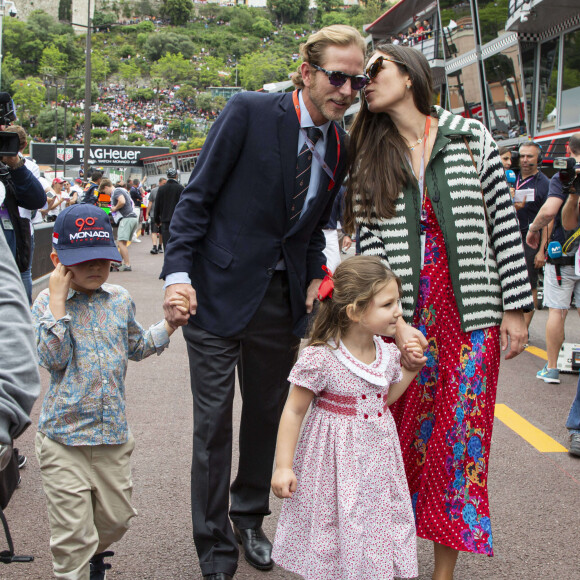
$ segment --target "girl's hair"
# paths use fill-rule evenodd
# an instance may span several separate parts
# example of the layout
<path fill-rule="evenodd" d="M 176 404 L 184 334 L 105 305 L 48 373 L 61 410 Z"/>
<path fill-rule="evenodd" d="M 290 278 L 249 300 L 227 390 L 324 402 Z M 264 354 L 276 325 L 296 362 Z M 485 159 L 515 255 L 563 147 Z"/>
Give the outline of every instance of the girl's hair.
<path fill-rule="evenodd" d="M 511 153 L 511 151 L 509 147 L 505 146 L 499 146 L 498 148 L 500 157 L 504 155 L 506 153 Z"/>
<path fill-rule="evenodd" d="M 326 49 L 330 46 L 348 47 L 352 45 L 358 47 L 364 56 L 366 49 L 365 41 L 359 32 L 353 26 L 337 24 L 322 28 L 317 32 L 309 36 L 306 42 L 300 45 L 300 54 L 303 61 L 315 65 L 322 66 L 324 65 Z M 305 88 L 300 70 L 301 64 L 292 77 L 292 81 L 297 88 Z"/>
<path fill-rule="evenodd" d="M 333 276 L 334 286 L 332 298 L 327 298 L 319 303 L 319 307 L 311 328 L 308 345 L 326 345 L 332 339 L 337 345 L 352 322 L 347 314 L 347 307 L 352 304 L 355 310 L 362 312 L 366 309 L 374 296 L 389 282 L 396 281 L 401 295 L 401 281 L 393 272 L 384 265 L 378 257 L 368 256 L 355 256 L 344 261 L 338 266 Z"/>
<path fill-rule="evenodd" d="M 369 111 L 363 91 L 361 91 L 361 107 L 351 128 L 349 154 L 350 166 L 344 218 L 345 231 L 354 231 L 355 218 L 361 216 L 370 219 L 373 213 L 382 218 L 390 218 L 395 216 L 395 202 L 403 186 L 407 184 L 410 178 L 406 156 L 408 145 L 387 113 L 373 113 Z M 415 106 L 423 115 L 430 115 L 433 95 L 431 70 L 428 62 L 421 52 L 413 48 L 385 43 L 381 43 L 376 46 L 376 51 L 406 64 L 395 63 L 402 74 L 408 74 L 411 82 L 411 91 Z M 354 211 L 355 199 L 358 207 Z"/>

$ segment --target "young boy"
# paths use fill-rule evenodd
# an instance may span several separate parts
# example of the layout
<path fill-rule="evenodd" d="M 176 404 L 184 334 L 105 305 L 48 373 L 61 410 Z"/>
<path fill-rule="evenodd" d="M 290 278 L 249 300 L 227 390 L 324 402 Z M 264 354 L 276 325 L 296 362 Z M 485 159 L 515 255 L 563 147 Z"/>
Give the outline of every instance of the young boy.
<path fill-rule="evenodd" d="M 164 320 L 145 331 L 135 319 L 135 305 L 126 289 L 107 283 L 111 261 L 121 261 L 107 214 L 98 207 L 84 204 L 70 206 L 61 212 L 54 225 L 52 259 L 55 269 L 49 280 L 49 288 L 39 295 L 33 307 L 40 364 L 50 371 L 50 385 L 43 402 L 35 444 L 48 506 L 54 574 L 68 580 L 105 579 L 105 569 L 112 567 L 102 559 L 114 554 L 105 551 L 112 543 L 121 539 L 136 513 L 130 502 L 132 490 L 130 458 L 134 445 L 125 414 L 125 377 L 129 359 L 137 361 L 164 350 L 174 329 Z M 177 306 L 188 306 L 185 297 Z"/>

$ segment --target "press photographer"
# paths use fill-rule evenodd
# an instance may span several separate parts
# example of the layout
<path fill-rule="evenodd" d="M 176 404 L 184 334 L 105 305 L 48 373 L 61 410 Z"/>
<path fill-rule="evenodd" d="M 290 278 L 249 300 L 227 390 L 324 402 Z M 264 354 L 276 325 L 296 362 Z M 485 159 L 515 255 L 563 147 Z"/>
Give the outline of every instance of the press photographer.
<path fill-rule="evenodd" d="M 5 131 L 6 126 L 10 125 L 16 118 L 14 103 L 8 93 L 0 93 L 0 220 L 3 233 L 20 271 L 24 272 L 29 268 L 31 257 L 31 235 L 29 221 L 19 215 L 18 206 L 31 210 L 38 210 L 46 204 L 46 196 L 42 186 L 38 180 L 25 165 L 25 160 L 19 153 L 19 139 L 17 134 Z"/>
<path fill-rule="evenodd" d="M 547 261 L 544 273 L 544 306 L 550 308 L 546 328 L 546 340 L 548 361 L 543 369 L 537 373 L 537 377 L 549 383 L 560 383 L 559 372 L 557 368 L 558 353 L 564 340 L 564 322 L 571 303 L 573 292 L 576 299 L 576 305 L 580 307 L 580 277 L 575 271 L 574 261 L 577 251 L 567 253 L 563 250 L 567 241 L 580 224 L 578 220 L 578 194 L 569 193 L 578 179 L 575 168 L 580 159 L 580 133 L 574 133 L 567 146 L 569 157 L 557 161 L 563 170 L 555 174 L 551 180 L 548 197 L 529 229 L 526 242 L 534 248 L 538 246 L 539 231 L 553 222 L 551 229 L 547 251 Z M 568 219 L 568 213 L 575 215 L 575 219 Z M 567 210 L 570 205 L 570 211 L 563 212 L 563 205 Z M 575 199 L 576 212 L 572 211 Z"/>

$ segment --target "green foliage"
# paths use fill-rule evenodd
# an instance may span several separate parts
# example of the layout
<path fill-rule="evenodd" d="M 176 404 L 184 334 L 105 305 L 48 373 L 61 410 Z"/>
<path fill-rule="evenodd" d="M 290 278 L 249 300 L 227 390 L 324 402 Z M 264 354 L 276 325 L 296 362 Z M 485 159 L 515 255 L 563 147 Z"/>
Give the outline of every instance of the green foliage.
<path fill-rule="evenodd" d="M 260 17 L 256 19 L 252 25 L 252 32 L 257 35 L 261 37 L 266 37 L 270 35 L 274 30 L 274 26 L 270 21 L 265 18 Z"/>
<path fill-rule="evenodd" d="M 109 115 L 103 112 L 95 112 L 91 114 L 91 124 L 95 127 L 109 127 L 111 122 Z"/>
<path fill-rule="evenodd" d="M 155 26 L 154 23 L 148 20 L 144 20 L 136 25 L 136 29 L 140 32 L 147 32 L 151 33 L 155 30 Z M 144 14 L 148 14 L 148 12 L 144 12 Z"/>
<path fill-rule="evenodd" d="M 280 22 L 303 22 L 309 8 L 309 0 L 267 0 L 267 7 L 275 16 Z"/>
<path fill-rule="evenodd" d="M 95 11 L 92 22 L 94 29 L 104 29 L 116 23 L 117 21 L 117 15 L 113 12 Z"/>
<path fill-rule="evenodd" d="M 179 151 L 184 151 L 202 148 L 206 139 L 205 135 L 197 135 L 190 139 L 184 144 L 179 147 Z"/>
<path fill-rule="evenodd" d="M 211 93 L 207 92 L 203 92 L 198 95 L 196 101 L 197 108 L 203 111 L 211 111 L 213 108 L 213 99 Z"/>
<path fill-rule="evenodd" d="M 141 88 L 137 89 L 128 91 L 128 95 L 131 100 L 136 101 L 153 101 L 155 98 L 155 93 L 152 89 L 148 88 Z"/>
<path fill-rule="evenodd" d="M 119 74 L 122 80 L 129 84 L 133 84 L 139 75 L 140 71 L 137 65 L 134 61 L 126 61 L 119 66 Z"/>
<path fill-rule="evenodd" d="M 55 115 L 56 113 L 57 119 L 58 135 L 60 139 L 64 133 L 64 108 L 58 107 L 55 113 L 55 109 L 44 108 L 37 117 L 37 124 L 36 133 L 45 139 L 49 139 L 55 135 Z"/>
<path fill-rule="evenodd" d="M 34 77 L 28 77 L 24 79 L 17 80 L 12 83 L 10 92 L 14 101 L 17 105 L 19 112 L 19 116 L 29 117 L 31 115 L 35 116 L 39 114 L 44 103 L 46 95 L 46 89 L 41 79 Z"/>
<path fill-rule="evenodd" d="M 218 74 L 226 68 L 224 62 L 218 58 L 210 56 L 205 56 L 194 70 L 193 78 L 196 82 L 197 86 L 201 88 L 206 88 L 210 86 L 223 86 L 222 77 Z"/>
<path fill-rule="evenodd" d="M 171 150 L 172 149 L 172 145 L 171 140 L 167 139 L 163 139 L 159 138 L 154 140 L 151 145 L 153 146 L 160 147 L 167 147 Z"/>
<path fill-rule="evenodd" d="M 195 46 L 188 36 L 171 32 L 167 32 L 150 36 L 149 40 L 145 46 L 145 56 L 152 61 L 156 61 L 166 53 L 175 54 L 181 53 L 185 58 L 190 59 L 197 51 Z"/>
<path fill-rule="evenodd" d="M 350 19 L 348 15 L 344 12 L 336 12 L 328 12 L 323 14 L 321 20 L 321 25 L 322 27 L 338 24 L 351 24 Z"/>
<path fill-rule="evenodd" d="M 317 0 L 317 5 L 318 11 L 321 11 L 327 13 L 342 7 L 345 4 L 340 0 Z"/>
<path fill-rule="evenodd" d="M 256 90 L 261 88 L 266 83 L 278 82 L 287 79 L 290 72 L 293 71 L 294 65 L 290 66 L 286 59 L 277 56 L 269 52 L 262 52 L 244 56 L 241 60 L 239 66 L 239 74 L 242 86 L 247 90 Z"/>
<path fill-rule="evenodd" d="M 193 9 L 193 4 L 191 0 L 163 0 L 162 11 L 163 16 L 169 19 L 173 25 L 182 25 L 186 23 Z"/>
<path fill-rule="evenodd" d="M 189 85 L 183 85 L 176 91 L 175 96 L 176 98 L 194 105 L 197 94 L 197 90 L 193 87 Z"/>
<path fill-rule="evenodd" d="M 144 137 L 142 134 L 138 133 L 129 133 L 127 136 L 127 140 L 130 142 L 135 143 L 133 142 L 138 141 L 144 139 Z"/>
<path fill-rule="evenodd" d="M 98 128 L 93 128 L 95 129 L 91 129 L 91 139 L 96 140 L 101 140 L 106 138 L 110 135 L 106 129 Z"/>
<path fill-rule="evenodd" d="M 39 69 L 41 73 L 55 76 L 62 75 L 68 70 L 68 59 L 66 55 L 61 52 L 56 46 L 47 46 L 42 53 Z"/>
<path fill-rule="evenodd" d="M 151 74 L 156 77 L 159 77 L 165 80 L 168 86 L 172 86 L 182 80 L 184 80 L 192 76 L 193 72 L 193 67 L 189 60 L 186 60 L 181 53 L 173 54 L 167 53 L 162 57 L 151 67 Z"/>

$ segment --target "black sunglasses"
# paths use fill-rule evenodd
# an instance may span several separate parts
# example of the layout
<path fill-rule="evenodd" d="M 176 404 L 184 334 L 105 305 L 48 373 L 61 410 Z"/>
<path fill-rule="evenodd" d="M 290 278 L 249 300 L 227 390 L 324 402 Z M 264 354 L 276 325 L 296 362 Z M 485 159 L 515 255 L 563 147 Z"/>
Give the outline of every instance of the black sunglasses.
<path fill-rule="evenodd" d="M 406 67 L 406 65 L 404 62 L 387 57 L 383 56 L 379 56 L 375 61 L 367 67 L 366 74 L 369 79 L 372 80 L 376 77 L 383 64 L 384 61 L 392 62 L 397 63 Z"/>
<path fill-rule="evenodd" d="M 313 67 L 327 75 L 328 78 L 331 85 L 337 87 L 341 87 L 350 79 L 352 90 L 358 91 L 364 88 L 369 83 L 369 78 L 365 75 L 351 75 L 338 71 L 329 71 L 315 64 L 312 64 Z"/>

